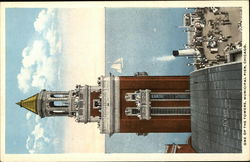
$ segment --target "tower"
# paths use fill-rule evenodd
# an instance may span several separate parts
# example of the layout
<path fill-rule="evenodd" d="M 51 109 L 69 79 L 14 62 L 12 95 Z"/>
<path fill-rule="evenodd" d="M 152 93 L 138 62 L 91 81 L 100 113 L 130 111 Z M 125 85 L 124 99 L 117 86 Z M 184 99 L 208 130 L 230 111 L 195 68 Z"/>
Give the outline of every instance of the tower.
<path fill-rule="evenodd" d="M 43 90 L 39 93 L 25 100 L 21 100 L 17 104 L 37 114 L 41 117 L 62 116 L 74 117 L 77 122 L 85 123 L 92 122 L 97 122 L 101 133 L 111 135 L 114 133 L 136 133 L 139 135 L 146 135 L 147 133 L 158 132 L 191 132 L 190 115 L 190 103 L 189 80 L 189 76 L 149 76 L 144 72 L 142 73 L 136 73 L 135 76 L 102 76 L 98 78 L 98 86 L 86 86 L 77 85 L 74 90 L 66 91 L 49 91 Z"/>
<path fill-rule="evenodd" d="M 97 117 L 91 116 L 89 108 L 90 106 L 89 100 L 90 94 L 89 90 L 90 91 L 92 92 L 96 90 L 94 86 L 92 87 L 86 85 L 84 86 L 76 85 L 76 89 L 68 91 L 46 91 L 45 89 L 31 97 L 27 98 L 26 100 L 22 100 L 16 104 L 27 109 L 40 116 L 41 118 L 55 116 L 62 116 L 75 117 L 77 122 L 82 122 L 84 123 L 98 121 L 99 117 Z"/>

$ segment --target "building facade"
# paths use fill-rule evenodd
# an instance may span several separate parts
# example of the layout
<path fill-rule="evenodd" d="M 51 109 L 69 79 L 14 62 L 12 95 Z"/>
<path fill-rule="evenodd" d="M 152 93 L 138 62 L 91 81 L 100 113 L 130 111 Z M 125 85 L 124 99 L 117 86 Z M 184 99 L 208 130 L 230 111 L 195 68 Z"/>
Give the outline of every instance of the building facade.
<path fill-rule="evenodd" d="M 108 76 L 102 76 L 98 78 L 98 86 L 86 86 L 77 85 L 76 89 L 68 91 L 51 91 L 43 90 L 39 93 L 25 100 L 21 100 L 17 104 L 39 115 L 41 118 L 53 116 L 65 116 L 74 117 L 76 121 L 82 123 L 97 122 L 101 133 L 111 135 L 114 133 L 136 133 L 139 135 L 146 135 L 147 133 L 160 132 L 191 132 L 190 113 L 190 101 L 189 80 L 189 76 L 149 76 L 145 73 L 138 73 L 134 76 L 121 76 L 117 77 L 112 75 Z"/>

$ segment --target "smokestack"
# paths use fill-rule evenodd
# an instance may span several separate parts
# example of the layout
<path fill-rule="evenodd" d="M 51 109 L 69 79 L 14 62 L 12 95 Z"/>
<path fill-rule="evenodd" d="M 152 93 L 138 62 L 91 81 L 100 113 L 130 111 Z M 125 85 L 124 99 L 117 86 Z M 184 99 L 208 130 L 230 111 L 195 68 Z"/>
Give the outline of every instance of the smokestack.
<path fill-rule="evenodd" d="M 182 50 L 174 50 L 173 52 L 173 56 L 192 56 L 200 54 L 199 53 L 199 51 L 194 49 L 184 49 Z"/>
<path fill-rule="evenodd" d="M 173 51 L 173 56 L 179 56 L 179 52 L 176 50 Z"/>

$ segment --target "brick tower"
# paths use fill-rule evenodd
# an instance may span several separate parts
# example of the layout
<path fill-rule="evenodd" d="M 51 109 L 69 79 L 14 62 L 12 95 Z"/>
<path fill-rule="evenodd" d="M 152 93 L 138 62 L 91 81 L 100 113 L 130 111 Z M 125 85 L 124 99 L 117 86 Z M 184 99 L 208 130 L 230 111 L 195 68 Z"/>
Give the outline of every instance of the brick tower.
<path fill-rule="evenodd" d="M 102 76 L 98 78 L 98 86 L 86 86 L 77 85 L 75 90 L 67 91 L 49 91 L 43 90 L 39 93 L 25 100 L 21 100 L 17 104 L 37 114 L 41 117 L 58 116 L 67 116 L 76 118 L 76 121 L 85 123 L 92 122 L 97 122 L 101 133 L 112 135 L 114 133 L 136 133 L 139 135 L 146 135 L 147 133 L 160 132 L 191 132 L 190 115 L 190 103 L 189 80 L 189 76 L 149 76 L 145 73 L 138 73 L 134 76 L 122 76 L 116 77 L 112 75 L 108 76 Z"/>

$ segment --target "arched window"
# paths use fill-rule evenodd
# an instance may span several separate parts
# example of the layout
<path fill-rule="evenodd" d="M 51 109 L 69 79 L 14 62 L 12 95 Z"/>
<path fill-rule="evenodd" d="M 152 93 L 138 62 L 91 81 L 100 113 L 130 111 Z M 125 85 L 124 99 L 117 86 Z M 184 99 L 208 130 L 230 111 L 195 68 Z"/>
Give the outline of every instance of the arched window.
<path fill-rule="evenodd" d="M 52 110 L 54 111 L 50 111 L 50 114 L 53 116 L 63 116 L 68 115 L 68 112 L 60 110 Z"/>
<path fill-rule="evenodd" d="M 51 94 L 50 97 L 55 98 L 64 98 L 69 96 L 66 94 Z"/>
<path fill-rule="evenodd" d="M 69 105 L 67 101 L 51 101 L 49 105 L 51 106 L 49 107 L 68 107 Z"/>

